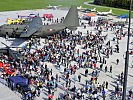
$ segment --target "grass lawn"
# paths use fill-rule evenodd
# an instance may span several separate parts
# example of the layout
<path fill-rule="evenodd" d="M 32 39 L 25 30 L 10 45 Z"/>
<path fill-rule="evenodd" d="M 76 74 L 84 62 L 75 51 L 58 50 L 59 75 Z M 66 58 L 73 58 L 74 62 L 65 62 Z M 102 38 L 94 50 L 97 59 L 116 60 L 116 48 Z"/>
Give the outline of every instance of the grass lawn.
<path fill-rule="evenodd" d="M 91 4 L 92 5 L 83 5 L 84 7 L 92 9 L 93 8 L 97 8 L 95 9 L 101 12 L 105 11 L 109 11 L 111 8 L 114 15 L 128 14 L 130 12 L 128 10 L 117 8 L 109 7 L 105 6 L 101 6 L 95 5 L 91 3 L 93 0 L 89 0 Z M 133 19 L 133 11 L 131 16 L 132 16 Z"/>
<path fill-rule="evenodd" d="M 68 7 L 72 5 L 72 4 L 75 5 L 80 6 L 78 5 L 84 4 L 82 3 L 89 0 L 0 0 L 0 11 L 7 11 L 18 10 L 31 9 L 35 9 L 46 8 L 46 6 L 50 5 L 48 4 L 55 5 L 61 5 L 65 7 Z"/>
<path fill-rule="evenodd" d="M 101 7 L 94 5 L 89 5 L 89 6 L 82 4 L 87 1 L 93 2 L 92 1 L 94 0 L 0 0 L 0 11 L 5 11 L 20 10 L 35 9 L 39 9 L 46 8 L 46 6 L 50 5 L 48 4 L 55 5 L 62 5 L 64 7 L 70 7 L 71 5 L 75 5 L 79 6 L 82 5 L 84 7 L 89 8 L 91 9 L 95 7 L 95 9 L 96 7 L 98 11 L 109 11 L 111 8 L 113 11 L 113 13 L 117 15 L 124 14 L 128 13 L 128 11 L 123 9 L 114 8 L 110 7 L 107 7 L 105 8 L 101 6 Z M 132 16 L 133 18 L 133 14 L 132 12 Z"/>

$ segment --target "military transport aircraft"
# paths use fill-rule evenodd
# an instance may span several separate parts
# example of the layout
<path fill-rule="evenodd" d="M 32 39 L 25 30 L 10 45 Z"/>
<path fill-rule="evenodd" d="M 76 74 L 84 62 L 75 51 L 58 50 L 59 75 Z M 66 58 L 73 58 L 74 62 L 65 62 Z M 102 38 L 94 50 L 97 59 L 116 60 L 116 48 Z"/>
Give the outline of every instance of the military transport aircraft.
<path fill-rule="evenodd" d="M 71 30 L 75 29 L 74 30 L 79 26 L 79 24 L 78 11 L 76 6 L 72 6 L 69 11 L 65 18 L 63 23 L 48 25 L 43 25 L 42 23 L 42 19 L 40 17 L 36 17 L 32 19 L 32 21 L 26 24 L 18 25 L 20 24 L 16 25 L 4 25 L 0 26 L 0 35 L 1 37 L 5 37 L 7 36 L 11 38 L 14 37 L 12 38 L 16 37 L 14 38 L 18 37 L 23 38 L 28 38 L 33 36 L 38 37 L 45 37 L 49 35 L 51 35 L 58 32 L 63 30 L 67 28 Z"/>

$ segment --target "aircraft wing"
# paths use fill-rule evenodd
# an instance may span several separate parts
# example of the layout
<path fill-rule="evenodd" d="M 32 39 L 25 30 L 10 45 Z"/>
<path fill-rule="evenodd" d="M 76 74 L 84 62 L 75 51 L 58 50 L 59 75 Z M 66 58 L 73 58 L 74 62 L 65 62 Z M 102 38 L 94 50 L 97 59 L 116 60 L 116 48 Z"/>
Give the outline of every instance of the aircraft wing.
<path fill-rule="evenodd" d="M 30 30 L 26 32 L 22 32 L 20 36 L 21 37 L 29 37 L 39 30 L 38 28 L 34 28 L 30 29 Z"/>
<path fill-rule="evenodd" d="M 37 18 L 33 18 L 32 22 L 29 24 L 26 32 L 22 32 L 20 36 L 21 37 L 25 38 L 28 37 L 29 37 L 39 30 L 42 25 L 42 21 L 40 17 L 35 17 Z"/>

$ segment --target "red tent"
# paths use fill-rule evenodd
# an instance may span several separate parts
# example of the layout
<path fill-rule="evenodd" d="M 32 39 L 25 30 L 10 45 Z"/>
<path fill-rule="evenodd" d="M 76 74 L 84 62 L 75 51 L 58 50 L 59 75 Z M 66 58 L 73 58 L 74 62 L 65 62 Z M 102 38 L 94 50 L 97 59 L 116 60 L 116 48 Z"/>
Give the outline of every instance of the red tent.
<path fill-rule="evenodd" d="M 0 68 L 3 68 L 4 69 L 6 74 L 11 75 L 15 72 L 15 69 L 9 68 L 9 64 L 4 64 L 4 63 L 0 61 Z"/>
<path fill-rule="evenodd" d="M 46 18 L 50 19 L 54 17 L 53 16 L 52 14 L 43 14 L 43 17 Z"/>

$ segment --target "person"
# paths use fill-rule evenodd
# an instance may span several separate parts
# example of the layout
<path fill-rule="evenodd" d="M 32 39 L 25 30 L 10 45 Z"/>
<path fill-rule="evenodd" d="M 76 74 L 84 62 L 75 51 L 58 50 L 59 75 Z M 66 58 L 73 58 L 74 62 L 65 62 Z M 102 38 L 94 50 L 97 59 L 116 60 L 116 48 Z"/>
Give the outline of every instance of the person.
<path fill-rule="evenodd" d="M 100 64 L 100 70 L 102 70 L 103 64 Z"/>
<path fill-rule="evenodd" d="M 86 69 L 85 71 L 85 75 L 87 78 L 88 73 L 88 69 Z"/>
<path fill-rule="evenodd" d="M 107 66 L 105 66 L 105 72 L 107 72 Z"/>
<path fill-rule="evenodd" d="M 119 63 L 119 59 L 116 59 L 117 66 Z"/>
<path fill-rule="evenodd" d="M 81 75 L 78 75 L 79 83 L 81 80 Z"/>
<path fill-rule="evenodd" d="M 98 100 L 98 94 L 96 92 L 94 95 L 94 100 Z"/>
<path fill-rule="evenodd" d="M 117 53 L 119 53 L 119 46 L 117 44 L 116 47 Z"/>
<path fill-rule="evenodd" d="M 76 86 L 74 84 L 74 87 L 70 90 L 73 92 L 77 91 L 76 90 Z"/>
<path fill-rule="evenodd" d="M 66 87 L 68 87 L 68 80 L 66 80 Z"/>
<path fill-rule="evenodd" d="M 70 100 L 70 98 L 68 92 L 66 96 L 65 95 L 65 100 Z"/>
<path fill-rule="evenodd" d="M 119 89 L 118 84 L 115 88 L 116 97 L 118 97 L 119 93 Z"/>
<path fill-rule="evenodd" d="M 96 63 L 94 63 L 94 68 L 96 68 Z"/>
<path fill-rule="evenodd" d="M 51 94 L 48 94 L 48 100 L 51 100 Z"/>
<path fill-rule="evenodd" d="M 77 98 L 80 99 L 81 93 L 80 89 L 78 89 L 77 92 Z"/>
<path fill-rule="evenodd" d="M 100 55 L 100 63 L 102 63 L 102 59 Z"/>
<path fill-rule="evenodd" d="M 105 100 L 105 93 L 106 93 L 104 89 L 102 91 L 103 100 Z"/>
<path fill-rule="evenodd" d="M 129 97 L 132 97 L 133 93 L 132 89 L 130 89 L 129 92 Z"/>
<path fill-rule="evenodd" d="M 32 97 L 30 92 L 28 92 L 27 97 L 28 95 L 28 100 L 31 100 L 31 96 Z"/>
<path fill-rule="evenodd" d="M 38 98 L 40 95 L 40 89 L 38 87 Z"/>
<path fill-rule="evenodd" d="M 71 85 L 71 79 L 69 77 L 69 88 Z"/>
<path fill-rule="evenodd" d="M 110 67 L 110 73 L 112 73 L 112 64 Z"/>
<path fill-rule="evenodd" d="M 85 91 L 87 94 L 88 90 L 88 85 L 86 83 L 85 87 Z"/>
<path fill-rule="evenodd" d="M 52 76 L 52 71 L 53 71 L 51 68 L 50 73 Z"/>
<path fill-rule="evenodd" d="M 58 81 L 58 74 L 56 74 L 56 81 Z"/>
<path fill-rule="evenodd" d="M 106 89 L 108 89 L 108 82 L 106 80 Z"/>
<path fill-rule="evenodd" d="M 58 83 L 59 82 L 55 81 L 55 89 L 57 92 L 58 88 Z"/>

